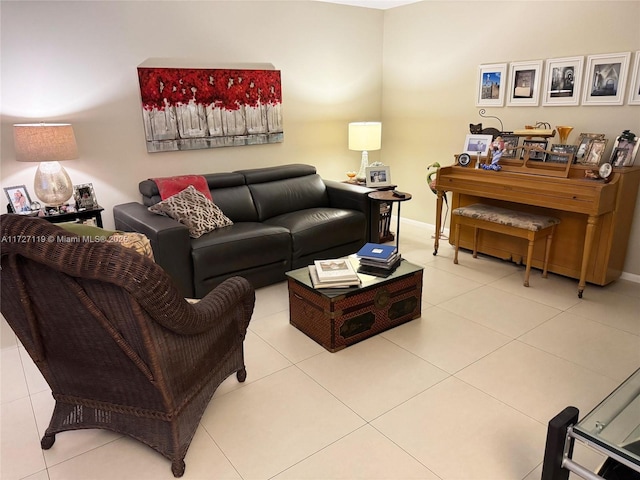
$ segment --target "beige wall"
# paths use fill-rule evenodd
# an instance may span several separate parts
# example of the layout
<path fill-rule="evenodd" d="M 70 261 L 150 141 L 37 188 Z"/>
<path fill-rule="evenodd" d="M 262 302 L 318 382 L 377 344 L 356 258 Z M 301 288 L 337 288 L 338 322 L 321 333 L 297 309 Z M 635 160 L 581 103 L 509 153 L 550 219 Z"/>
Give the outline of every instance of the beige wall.
<path fill-rule="evenodd" d="M 434 198 L 424 182 L 425 165 L 437 160 L 446 165 L 461 148 L 470 122 L 481 122 L 474 105 L 477 64 L 640 50 L 640 2 L 486 2 L 428 1 L 384 11 L 304 1 L 269 1 L 29 2 L 4 0 L 0 3 L 1 187 L 25 183 L 33 196 L 32 180 L 37 166 L 15 162 L 11 124 L 28 121 L 67 121 L 73 123 L 80 150 L 80 159 L 64 163 L 75 183 L 93 182 L 99 202 L 106 207 L 105 226 L 113 227 L 111 208 L 116 204 L 139 199 L 137 183 L 144 178 L 182 173 L 203 173 L 297 162 L 315 164 L 324 177 L 343 180 L 345 171 L 358 168 L 360 155 L 347 149 L 347 123 L 354 120 L 383 120 L 383 148 L 369 157 L 390 165 L 394 183 L 415 196 L 402 206 L 403 217 L 429 223 L 434 222 Z M 283 105 L 285 140 L 283 144 L 150 154 L 145 150 L 136 67 L 149 58 L 175 58 L 198 64 L 269 63 L 282 72 Z M 611 139 L 626 127 L 640 134 L 640 107 L 507 107 L 486 110 L 502 119 L 507 130 L 535 121 L 574 125 L 570 143 L 579 132 L 603 132 Z M 640 253 L 631 248 L 624 271 L 640 276 Z M 637 208 L 632 241 L 640 244 L 640 208 Z M 485 126 L 498 126 L 484 119 Z"/>
<path fill-rule="evenodd" d="M 129 201 L 140 201 L 137 184 L 145 178 L 185 173 L 206 173 L 298 162 L 316 165 L 323 177 L 347 180 L 344 172 L 359 168 L 360 153 L 347 150 L 347 122 L 381 119 L 383 11 L 312 2 L 247 2 L 165 1 L 47 2 L 1 1 L 2 187 L 24 183 L 32 195 L 36 164 L 16 163 L 13 144 L 12 123 L 28 121 L 64 121 L 73 123 L 81 159 L 64 163 L 74 183 L 93 182 L 98 201 L 105 207 L 105 227 L 113 227 L 112 206 Z M 217 65 L 269 63 L 282 72 L 284 143 L 278 144 L 147 154 L 145 146 L 136 67 L 149 58 L 178 58 L 184 63 Z"/>
<path fill-rule="evenodd" d="M 444 165 L 453 164 L 453 154 L 461 152 L 470 123 L 482 123 L 486 127 L 500 128 L 498 120 L 481 118 L 475 105 L 478 64 L 535 60 L 582 55 L 596 54 L 640 51 L 640 2 L 586 2 L 566 1 L 542 2 L 428 1 L 388 10 L 385 14 L 383 69 L 383 141 L 382 160 L 390 165 L 392 178 L 399 188 L 413 193 L 413 200 L 402 205 L 402 215 L 422 222 L 435 223 L 435 197 L 426 185 L 426 166 L 436 161 Z M 581 132 L 605 133 L 609 141 L 607 155 L 617 135 L 626 128 L 640 136 L 640 106 L 626 106 L 626 93 L 624 106 L 575 106 L 486 108 L 487 114 L 500 117 L 506 130 L 521 129 L 524 125 L 542 121 L 555 125 L 570 125 L 574 127 L 568 143 L 574 143 Z M 637 204 L 630 244 L 624 271 L 633 275 L 640 275 L 640 204 Z"/>

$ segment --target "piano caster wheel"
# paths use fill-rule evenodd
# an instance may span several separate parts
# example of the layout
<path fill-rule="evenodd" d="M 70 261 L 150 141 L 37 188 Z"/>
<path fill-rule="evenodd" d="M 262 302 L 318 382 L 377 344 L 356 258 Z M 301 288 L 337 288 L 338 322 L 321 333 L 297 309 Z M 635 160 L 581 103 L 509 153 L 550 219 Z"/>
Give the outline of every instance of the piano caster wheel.
<path fill-rule="evenodd" d="M 439 251 L 435 250 L 434 249 L 433 256 L 436 256 L 438 252 Z"/>
<path fill-rule="evenodd" d="M 578 296 L 580 299 L 583 298 L 583 290 L 579 290 L 578 292 Z"/>

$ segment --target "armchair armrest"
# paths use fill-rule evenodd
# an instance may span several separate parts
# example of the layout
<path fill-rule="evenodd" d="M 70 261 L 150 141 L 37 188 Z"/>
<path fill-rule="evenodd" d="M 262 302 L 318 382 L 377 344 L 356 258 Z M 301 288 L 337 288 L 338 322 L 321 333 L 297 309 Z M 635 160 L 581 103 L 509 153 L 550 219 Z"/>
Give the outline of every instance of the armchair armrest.
<path fill-rule="evenodd" d="M 368 196 L 369 193 L 377 190 L 371 188 L 347 183 L 329 180 L 323 180 L 326 186 L 330 204 L 332 207 L 350 209 L 360 211 L 364 213 L 367 219 L 368 242 L 378 242 L 379 234 L 380 210 L 377 203 L 371 200 Z"/>
<path fill-rule="evenodd" d="M 146 206 L 136 202 L 128 203 L 114 206 L 113 211 L 116 230 L 144 233 L 149 239 L 153 250 L 155 262 L 159 265 L 169 274 L 184 297 L 193 297 L 194 293 L 193 280 L 193 270 L 191 256 L 191 241 L 187 227 L 176 220 L 149 212 Z"/>

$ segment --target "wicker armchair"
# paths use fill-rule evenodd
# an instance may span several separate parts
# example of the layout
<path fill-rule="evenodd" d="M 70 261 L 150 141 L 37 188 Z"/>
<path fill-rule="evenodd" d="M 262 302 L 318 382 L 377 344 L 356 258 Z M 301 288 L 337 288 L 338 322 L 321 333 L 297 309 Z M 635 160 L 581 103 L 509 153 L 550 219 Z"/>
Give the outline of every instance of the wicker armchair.
<path fill-rule="evenodd" d="M 173 476 L 182 476 L 185 468 L 184 458 L 202 415 L 219 383 L 235 372 L 240 383 L 246 378 L 242 343 L 256 302 L 253 288 L 244 278 L 234 277 L 224 282 L 195 305 L 185 301 L 163 270 L 149 259 L 120 245 L 76 236 L 44 220 L 4 214 L 0 219 L 2 236 L 1 255 L 1 311 L 49 384 L 56 402 L 50 424 L 41 441 L 42 449 L 53 446 L 56 433 L 74 429 L 103 428 L 130 436 L 148 445 L 170 459 Z"/>

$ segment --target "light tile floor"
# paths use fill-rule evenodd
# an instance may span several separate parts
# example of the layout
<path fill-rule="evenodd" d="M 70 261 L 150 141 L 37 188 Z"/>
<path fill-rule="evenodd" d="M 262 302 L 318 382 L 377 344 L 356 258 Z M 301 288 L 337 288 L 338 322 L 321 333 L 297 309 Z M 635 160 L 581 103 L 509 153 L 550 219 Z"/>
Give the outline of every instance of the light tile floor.
<path fill-rule="evenodd" d="M 425 267 L 422 317 L 332 355 L 289 324 L 287 291 L 285 282 L 257 290 L 256 308 L 245 343 L 248 379 L 240 385 L 233 375 L 221 385 L 207 409 L 187 455 L 185 479 L 431 479 L 533 480 L 540 479 L 547 421 L 566 406 L 576 405 L 584 415 L 640 365 L 640 285 L 622 279 L 604 288 L 588 285 L 582 300 L 577 297 L 577 281 L 554 275 L 542 280 L 539 270 L 533 270 L 529 289 L 522 286 L 524 267 L 482 256 L 474 260 L 468 252 L 461 253 L 459 266 L 452 263 L 453 249 L 444 241 L 437 256 L 432 256 L 432 229 L 407 222 L 402 224 L 401 251 L 405 258 Z M 40 480 L 172 479 L 168 460 L 138 442 L 109 432 L 94 430 L 61 433 L 52 449 L 43 452 L 38 443 L 48 422 L 54 401 L 45 382 L 3 319 L 1 326 L 1 423 L 0 478 Z M 587 448 L 578 446 L 574 457 L 587 466 L 596 469 L 602 458 Z"/>

